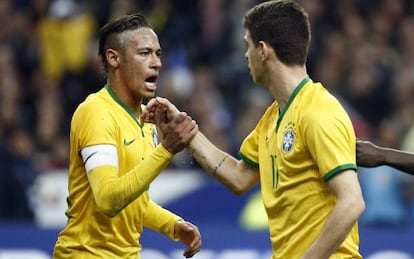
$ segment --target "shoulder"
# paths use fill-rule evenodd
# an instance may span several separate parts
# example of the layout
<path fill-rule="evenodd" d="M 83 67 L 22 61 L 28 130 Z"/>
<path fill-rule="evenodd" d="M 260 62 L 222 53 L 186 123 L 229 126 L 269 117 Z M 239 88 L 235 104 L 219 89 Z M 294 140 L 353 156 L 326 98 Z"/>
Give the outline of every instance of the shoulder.
<path fill-rule="evenodd" d="M 345 125 L 350 126 L 351 122 L 350 117 L 343 106 L 338 99 L 319 83 L 313 83 L 313 85 L 307 89 L 304 94 L 301 104 L 301 124 L 307 127 L 320 127 L 324 128 L 329 126 L 327 125 Z"/>
<path fill-rule="evenodd" d="M 105 89 L 101 89 L 101 90 L 95 93 L 88 95 L 86 99 L 81 103 L 79 105 L 75 111 L 74 115 L 78 114 L 91 113 L 91 112 L 109 110 L 112 105 L 110 96 Z"/>
<path fill-rule="evenodd" d="M 72 127 L 78 124 L 83 125 L 87 125 L 91 123 L 95 125 L 100 122 L 104 123 L 112 120 L 111 118 L 117 116 L 113 115 L 114 111 L 114 105 L 109 95 L 104 88 L 96 93 L 91 94 L 78 106 L 73 115 L 72 120 Z"/>
<path fill-rule="evenodd" d="M 319 116 L 323 115 L 330 116 L 345 112 L 344 108 L 337 98 L 325 88 L 322 84 L 318 83 L 313 83 L 312 81 L 312 85 L 306 89 L 303 94 L 302 100 L 303 109 L 308 115 L 313 117 L 315 116 Z"/>

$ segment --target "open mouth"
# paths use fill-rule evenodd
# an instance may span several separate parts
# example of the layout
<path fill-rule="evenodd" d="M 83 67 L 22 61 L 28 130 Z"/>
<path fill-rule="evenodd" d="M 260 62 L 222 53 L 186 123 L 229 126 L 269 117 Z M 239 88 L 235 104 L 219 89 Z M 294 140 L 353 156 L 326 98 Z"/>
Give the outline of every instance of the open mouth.
<path fill-rule="evenodd" d="M 156 89 L 156 82 L 158 78 L 158 76 L 154 75 L 155 76 L 151 76 L 147 78 L 146 77 L 145 84 L 148 90 L 155 91 Z"/>
<path fill-rule="evenodd" d="M 145 81 L 145 82 L 150 83 L 155 83 L 156 82 L 158 77 L 156 76 L 152 76 L 148 77 Z"/>

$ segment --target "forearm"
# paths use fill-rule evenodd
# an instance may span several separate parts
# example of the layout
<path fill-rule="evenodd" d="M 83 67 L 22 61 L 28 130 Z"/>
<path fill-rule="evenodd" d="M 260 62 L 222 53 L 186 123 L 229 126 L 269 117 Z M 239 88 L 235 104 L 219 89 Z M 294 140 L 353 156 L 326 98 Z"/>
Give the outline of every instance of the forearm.
<path fill-rule="evenodd" d="M 412 175 L 414 175 L 414 154 L 412 153 L 389 148 L 382 148 L 384 154 L 385 164 Z"/>
<path fill-rule="evenodd" d="M 308 250 L 303 258 L 309 259 L 314 258 L 328 258 L 332 255 L 348 236 L 352 228 L 362 213 L 365 207 L 363 200 L 354 199 L 354 201 L 338 201 L 332 210 L 321 232 L 310 248 Z"/>
<path fill-rule="evenodd" d="M 217 176 L 217 172 L 222 170 L 218 168 L 218 164 L 221 160 L 226 159 L 226 160 L 230 158 L 230 155 L 223 151 L 218 148 L 212 143 L 200 132 L 196 134 L 196 135 L 190 143 L 188 148 L 191 154 L 206 171 L 211 175 L 215 177 Z"/>
<path fill-rule="evenodd" d="M 235 158 L 229 154 L 219 149 L 212 143 L 211 143 L 199 130 L 189 143 L 188 148 L 193 157 L 197 160 L 201 167 L 236 194 L 240 194 L 246 191 L 258 181 L 259 175 L 257 170 L 252 168 L 242 161 Z M 163 117 L 156 111 L 160 112 L 164 111 L 166 113 L 164 117 L 172 121 L 179 113 L 178 109 L 165 98 L 158 97 L 150 100 L 143 115 L 142 114 L 141 119 L 147 122 L 156 122 L 156 118 Z"/>
<path fill-rule="evenodd" d="M 257 180 L 256 175 L 254 172 L 251 178 L 252 173 L 248 174 L 251 169 L 241 167 L 241 162 L 229 154 L 219 149 L 212 143 L 199 131 L 190 143 L 189 150 L 192 155 L 205 170 L 235 194 L 241 194 L 248 190 Z"/>
<path fill-rule="evenodd" d="M 121 176 L 118 175 L 118 171 L 115 167 L 103 166 L 95 168 L 88 173 L 89 180 L 97 205 L 102 212 L 111 217 L 115 216 L 124 208 L 142 194 L 147 189 L 149 185 L 167 165 L 172 158 L 172 154 L 165 149 L 162 145 L 159 145 L 152 154 L 144 159 L 143 161 L 130 171 Z"/>
<path fill-rule="evenodd" d="M 174 234 L 174 227 L 176 222 L 182 218 L 175 214 L 169 211 L 150 200 L 146 212 L 144 216 L 144 226 L 153 230 L 161 233 L 165 235 L 174 240 L 178 240 L 177 239 Z"/>

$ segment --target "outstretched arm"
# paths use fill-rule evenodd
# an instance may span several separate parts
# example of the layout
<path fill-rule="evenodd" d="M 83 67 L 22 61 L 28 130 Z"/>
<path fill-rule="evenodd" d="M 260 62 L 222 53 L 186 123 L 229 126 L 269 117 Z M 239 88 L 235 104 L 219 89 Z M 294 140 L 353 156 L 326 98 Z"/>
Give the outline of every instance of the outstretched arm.
<path fill-rule="evenodd" d="M 384 165 L 390 166 L 409 174 L 414 175 L 414 153 L 402 151 L 400 150 L 378 146 L 369 141 L 357 140 L 356 147 L 356 158 L 358 166 L 367 167 L 374 167 Z"/>
<path fill-rule="evenodd" d="M 218 148 L 202 133 L 199 130 L 188 146 L 188 148 L 191 154 L 206 171 L 224 185 L 235 194 L 239 195 L 250 189 L 259 179 L 259 174 L 258 170 L 250 166 L 242 160 L 239 160 L 226 152 Z M 150 100 L 144 113 L 141 118 L 143 121 L 155 123 L 158 125 L 161 121 L 167 122 L 174 119 L 180 112 L 174 105 L 164 98 L 157 97 Z"/>

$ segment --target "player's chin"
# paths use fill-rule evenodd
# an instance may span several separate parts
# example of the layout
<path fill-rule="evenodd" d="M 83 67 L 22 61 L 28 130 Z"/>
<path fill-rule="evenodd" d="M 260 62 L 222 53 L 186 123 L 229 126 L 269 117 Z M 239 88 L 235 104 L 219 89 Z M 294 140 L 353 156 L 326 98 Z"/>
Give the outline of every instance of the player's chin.
<path fill-rule="evenodd" d="M 144 98 L 146 99 L 150 99 L 156 96 L 156 91 L 154 90 L 147 90 L 144 94 Z"/>

